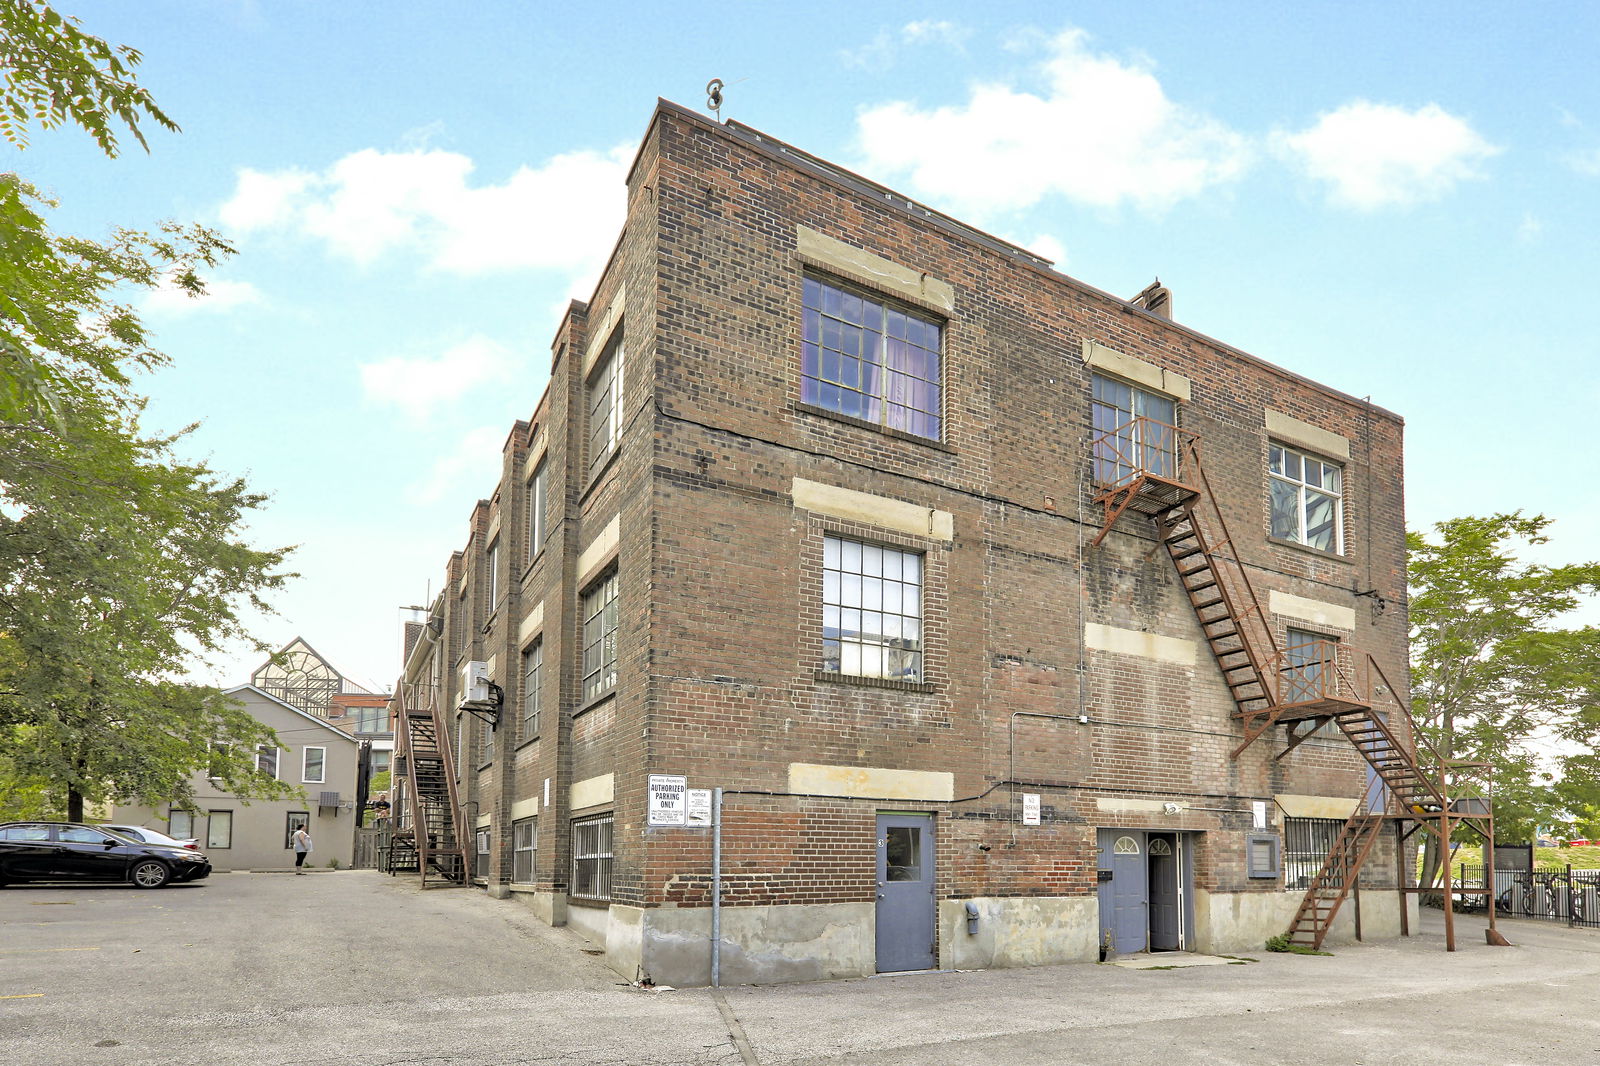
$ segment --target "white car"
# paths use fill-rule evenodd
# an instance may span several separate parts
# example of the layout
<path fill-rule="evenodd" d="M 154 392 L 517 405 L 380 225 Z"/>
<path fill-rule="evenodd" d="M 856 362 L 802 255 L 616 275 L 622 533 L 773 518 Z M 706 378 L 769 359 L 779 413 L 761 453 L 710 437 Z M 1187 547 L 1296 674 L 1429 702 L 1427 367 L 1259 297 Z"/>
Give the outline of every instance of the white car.
<path fill-rule="evenodd" d="M 144 843 L 200 851 L 197 838 L 177 839 L 160 832 L 145 827 L 115 824 L 105 824 L 99 828 L 107 829 Z"/>

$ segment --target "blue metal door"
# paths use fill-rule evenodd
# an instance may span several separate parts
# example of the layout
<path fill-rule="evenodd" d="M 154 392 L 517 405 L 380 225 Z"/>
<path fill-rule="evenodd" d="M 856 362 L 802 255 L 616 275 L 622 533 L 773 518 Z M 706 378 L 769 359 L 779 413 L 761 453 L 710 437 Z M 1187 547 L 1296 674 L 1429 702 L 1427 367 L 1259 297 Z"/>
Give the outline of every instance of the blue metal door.
<path fill-rule="evenodd" d="M 933 818 L 928 815 L 900 814 L 878 814 L 877 823 L 876 963 L 878 972 L 897 972 L 935 968 L 936 946 Z"/>
<path fill-rule="evenodd" d="M 1099 849 L 1099 900 L 1101 943 L 1119 953 L 1144 951 L 1147 945 L 1149 928 L 1148 903 L 1148 871 L 1144 831 L 1100 829 L 1098 833 Z"/>

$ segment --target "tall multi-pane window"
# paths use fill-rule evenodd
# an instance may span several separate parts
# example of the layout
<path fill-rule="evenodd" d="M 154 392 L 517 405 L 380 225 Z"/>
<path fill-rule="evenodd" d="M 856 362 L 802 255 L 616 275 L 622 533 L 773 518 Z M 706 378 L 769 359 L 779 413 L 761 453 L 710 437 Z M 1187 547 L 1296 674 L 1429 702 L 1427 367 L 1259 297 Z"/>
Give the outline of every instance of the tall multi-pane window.
<path fill-rule="evenodd" d="M 538 640 L 522 655 L 523 675 L 522 697 L 523 717 L 521 739 L 527 741 L 540 735 L 541 688 L 543 657 L 542 640 Z"/>
<path fill-rule="evenodd" d="M 487 581 L 488 594 L 487 605 L 488 612 L 492 614 L 498 607 L 500 588 L 500 541 L 497 537 L 489 546 L 486 553 Z"/>
<path fill-rule="evenodd" d="M 618 574 L 614 571 L 585 592 L 582 599 L 583 630 L 582 699 L 588 701 L 611 690 L 617 684 Z"/>
<path fill-rule="evenodd" d="M 480 721 L 478 725 L 480 746 L 479 755 L 479 765 L 484 765 L 492 762 L 495 756 L 495 738 L 497 730 L 492 723 Z"/>
<path fill-rule="evenodd" d="M 543 548 L 546 535 L 546 527 L 547 463 L 541 462 L 528 483 L 528 501 L 529 515 L 528 519 L 529 537 L 528 557 L 529 561 L 536 557 Z"/>
<path fill-rule="evenodd" d="M 932 319 L 843 286 L 808 276 L 803 285 L 802 400 L 825 409 L 933 440 L 941 439 L 941 325 Z"/>
<path fill-rule="evenodd" d="M 1334 553 L 1342 553 L 1342 472 L 1339 467 L 1316 457 L 1276 443 L 1269 445 L 1270 535 Z"/>
<path fill-rule="evenodd" d="M 916 682 L 922 679 L 922 615 L 923 555 L 829 535 L 824 539 L 823 628 L 823 671 L 845 675 Z"/>
<path fill-rule="evenodd" d="M 609 900 L 611 893 L 613 853 L 613 821 L 611 813 L 597 817 L 574 821 L 571 826 L 572 838 L 572 872 L 570 893 L 573 897 L 596 900 Z"/>
<path fill-rule="evenodd" d="M 622 409 L 623 359 L 623 329 L 619 326 L 608 343 L 589 378 L 587 393 L 589 458 L 589 472 L 592 477 L 609 458 L 619 442 Z"/>
<path fill-rule="evenodd" d="M 1176 477 L 1177 461 L 1176 400 L 1096 373 L 1092 377 L 1091 418 L 1096 480 L 1102 483 L 1119 484 L 1142 472 L 1171 479 Z"/>
<path fill-rule="evenodd" d="M 487 879 L 489 871 L 491 850 L 491 831 L 487 827 L 476 830 L 476 855 L 474 867 L 474 877 L 478 879 Z"/>
<path fill-rule="evenodd" d="M 535 877 L 535 857 L 536 819 L 525 819 L 513 823 L 513 845 L 512 882 L 520 884 L 533 884 Z"/>

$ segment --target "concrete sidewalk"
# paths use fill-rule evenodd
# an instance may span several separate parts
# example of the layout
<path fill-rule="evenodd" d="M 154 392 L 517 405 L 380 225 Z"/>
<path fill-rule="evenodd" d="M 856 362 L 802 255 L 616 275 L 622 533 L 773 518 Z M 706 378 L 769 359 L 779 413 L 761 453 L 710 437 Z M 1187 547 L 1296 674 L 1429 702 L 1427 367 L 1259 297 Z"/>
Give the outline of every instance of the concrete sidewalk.
<path fill-rule="evenodd" d="M 1425 911 L 1421 934 L 1408 940 L 1341 947 L 1332 958 L 1266 954 L 1173 970 L 1094 965 L 887 977 L 806 985 L 649 991 L 633 988 L 580 949 L 575 936 L 544 926 L 521 909 L 468 890 L 418 892 L 412 883 L 361 870 L 309 878 L 224 873 L 202 885 L 143 892 L 120 886 L 0 890 L 0 1042 L 9 1060 L 34 1066 L 217 1064 L 552 1063 L 805 1066 L 828 1064 L 1173 1064 L 1499 1064 L 1600 1061 L 1600 932 L 1526 921 L 1500 923 L 1516 948 L 1485 947 L 1481 919 L 1459 919 L 1460 952 L 1444 952 L 1441 915 Z"/>

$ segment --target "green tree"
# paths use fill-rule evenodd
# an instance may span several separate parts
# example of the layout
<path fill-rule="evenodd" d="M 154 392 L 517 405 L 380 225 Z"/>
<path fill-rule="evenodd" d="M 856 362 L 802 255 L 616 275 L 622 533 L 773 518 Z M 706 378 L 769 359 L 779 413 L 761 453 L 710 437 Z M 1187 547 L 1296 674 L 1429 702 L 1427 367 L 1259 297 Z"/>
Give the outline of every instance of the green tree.
<path fill-rule="evenodd" d="M 264 500 L 242 483 L 177 455 L 184 434 L 152 436 L 139 425 L 145 402 L 132 386 L 132 374 L 164 365 L 127 298 L 170 281 L 194 294 L 204 289 L 198 274 L 232 250 L 208 229 L 167 224 L 153 234 L 118 229 L 107 242 L 53 234 L 41 213 L 51 205 L 17 175 L 0 175 L 0 775 L 0 802 L 52 806 L 77 821 L 86 801 L 183 802 L 191 774 L 207 770 L 240 795 L 283 793 L 287 789 L 253 770 L 253 749 L 276 738 L 215 690 L 177 682 L 194 658 L 247 635 L 238 615 L 244 604 L 265 609 L 263 596 L 282 585 L 285 550 L 257 550 L 242 539 L 244 521 Z M 85 128 L 108 155 L 116 154 L 115 125 L 125 125 L 143 145 L 140 117 L 175 128 L 132 79 L 137 53 L 90 37 L 42 3 L 0 0 L 0 113 L 5 136 L 21 146 L 30 118 L 45 128 L 70 121 Z"/>
<path fill-rule="evenodd" d="M 1538 824 L 1559 816 L 1579 796 L 1600 797 L 1600 767 L 1592 755 L 1600 735 L 1600 629 L 1562 625 L 1588 596 L 1600 591 L 1600 562 L 1552 566 L 1526 561 L 1526 548 L 1546 543 L 1549 518 L 1518 513 L 1456 518 L 1434 525 L 1431 536 L 1409 533 L 1412 703 L 1419 726 L 1446 758 L 1491 762 L 1495 772 L 1497 834 L 1503 839 L 1528 839 Z"/>

